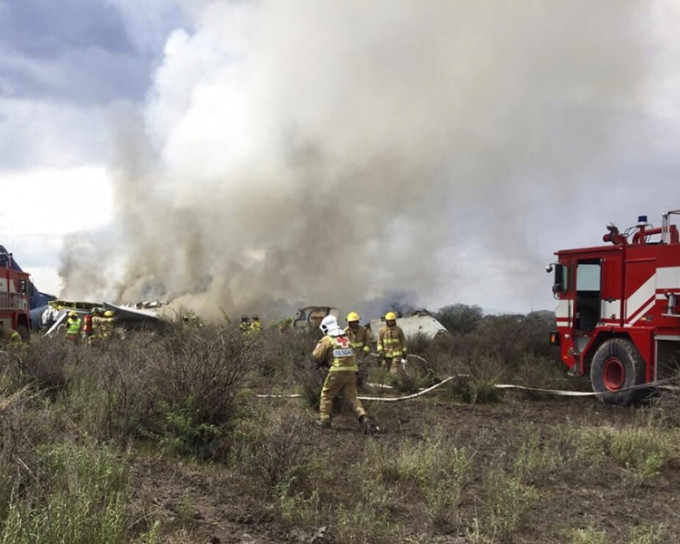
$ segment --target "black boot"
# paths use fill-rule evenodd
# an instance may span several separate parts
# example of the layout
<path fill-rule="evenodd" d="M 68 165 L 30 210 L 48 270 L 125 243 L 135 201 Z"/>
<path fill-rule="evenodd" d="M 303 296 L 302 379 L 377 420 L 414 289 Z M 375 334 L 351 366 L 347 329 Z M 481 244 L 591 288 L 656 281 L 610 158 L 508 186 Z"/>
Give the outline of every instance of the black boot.
<path fill-rule="evenodd" d="M 367 414 L 365 414 L 359 417 L 359 421 L 362 426 L 365 435 L 371 435 L 380 432 L 379 428 L 371 419 Z"/>

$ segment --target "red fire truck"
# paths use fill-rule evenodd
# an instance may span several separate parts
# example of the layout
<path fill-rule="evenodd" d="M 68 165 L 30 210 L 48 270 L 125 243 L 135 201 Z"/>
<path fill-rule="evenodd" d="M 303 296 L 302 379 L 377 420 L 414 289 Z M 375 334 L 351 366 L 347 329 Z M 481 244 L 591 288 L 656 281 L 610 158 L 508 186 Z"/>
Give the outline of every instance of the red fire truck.
<path fill-rule="evenodd" d="M 547 272 L 554 272 L 553 294 L 559 301 L 556 310 L 556 330 L 551 333 L 551 343 L 560 346 L 560 358 L 574 376 L 589 375 L 593 390 L 603 402 L 614 404 L 628 404 L 638 401 L 649 392 L 653 384 L 676 374 L 680 360 L 680 245 L 677 225 L 671 224 L 672 216 L 680 214 L 680 209 L 663 214 L 661 227 L 655 227 L 647 222 L 647 216 L 640 216 L 636 225 L 623 232 L 610 223 L 602 240 L 608 245 L 556 251 L 557 261 L 547 266 Z M 650 383 L 650 388 L 639 387 Z"/>
<path fill-rule="evenodd" d="M 5 329 L 12 329 L 18 332 L 24 339 L 28 338 L 30 327 L 29 290 L 31 285 L 29 281 L 29 274 L 17 269 L 14 265 L 12 254 L 7 252 L 3 248 L 0 252 L 0 321 Z"/>

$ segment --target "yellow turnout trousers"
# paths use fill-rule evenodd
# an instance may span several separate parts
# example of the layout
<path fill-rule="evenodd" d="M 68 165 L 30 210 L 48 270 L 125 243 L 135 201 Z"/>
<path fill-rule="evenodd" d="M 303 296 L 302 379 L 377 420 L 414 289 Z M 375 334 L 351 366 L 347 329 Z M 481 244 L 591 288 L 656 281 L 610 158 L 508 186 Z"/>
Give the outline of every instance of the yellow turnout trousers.
<path fill-rule="evenodd" d="M 351 404 L 357 416 L 360 417 L 367 414 L 361 402 L 357 397 L 356 371 L 343 371 L 336 370 L 328 372 L 322 388 L 320 402 L 320 421 L 330 421 L 332 408 L 333 399 L 341 393 L 344 399 Z"/>

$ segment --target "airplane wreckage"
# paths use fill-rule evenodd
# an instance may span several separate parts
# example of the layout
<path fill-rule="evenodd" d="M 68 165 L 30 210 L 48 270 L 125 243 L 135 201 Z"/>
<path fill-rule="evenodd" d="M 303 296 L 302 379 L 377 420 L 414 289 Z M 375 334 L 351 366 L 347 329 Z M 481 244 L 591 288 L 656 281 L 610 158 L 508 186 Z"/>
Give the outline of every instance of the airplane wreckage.
<path fill-rule="evenodd" d="M 448 334 L 448 330 L 427 310 L 417 310 L 405 315 L 398 314 L 396 323 L 403 331 L 406 338 L 410 339 L 420 336 L 431 339 L 443 334 Z M 340 309 L 332 306 L 309 306 L 299 309 L 293 324 L 293 329 L 316 329 L 326 315 L 332 315 L 342 322 Z M 383 316 L 366 323 L 375 340 L 380 329 L 386 323 Z"/>
<path fill-rule="evenodd" d="M 24 339 L 28 338 L 29 330 L 44 332 L 48 336 L 63 326 L 70 312 L 74 312 L 82 318 L 86 315 L 110 313 L 116 326 L 125 330 L 144 328 L 157 330 L 166 328 L 171 324 L 160 312 L 163 302 L 141 302 L 133 306 L 122 306 L 104 302 L 99 303 L 57 300 L 55 296 L 40 291 L 30 279 L 30 275 L 22 269 L 14 257 L 4 246 L 0 245 L 0 324 L 3 328 L 16 330 Z"/>
<path fill-rule="evenodd" d="M 159 309 L 165 304 L 161 302 L 139 303 L 133 306 L 123 305 L 115 305 L 107 302 L 99 303 L 73 301 L 53 300 L 48 303 L 48 307 L 40 314 L 40 323 L 37 329 L 45 331 L 45 336 L 49 336 L 64 326 L 69 314 L 75 312 L 81 319 L 87 315 L 97 314 L 111 317 L 114 321 L 115 327 L 130 330 L 144 329 L 149 330 L 167 330 L 170 326 L 170 322 L 159 313 Z"/>
<path fill-rule="evenodd" d="M 93 302 L 58 300 L 55 296 L 39 291 L 30 279 L 29 274 L 23 271 L 12 255 L 0 244 L 0 322 L 6 328 L 18 330 L 22 336 L 27 337 L 29 328 L 49 336 L 64 327 L 69 314 L 75 312 L 81 319 L 88 315 L 108 315 L 114 319 L 116 327 L 125 330 L 166 330 L 173 325 L 166 311 L 166 303 L 160 301 L 140 302 L 133 305 L 120 305 L 107 302 Z M 420 310 L 405 316 L 398 315 L 397 325 L 401 327 L 408 339 L 420 335 L 431 338 L 448 332 L 428 311 Z M 279 330 L 284 330 L 291 325 L 294 330 L 302 330 L 317 329 L 322 319 L 328 315 L 333 315 L 341 322 L 341 309 L 331 306 L 309 306 L 299 309 L 294 319 L 286 319 L 279 323 Z M 384 323 L 383 317 L 365 323 L 375 337 Z M 185 316 L 184 320 L 190 320 L 197 316 Z M 282 328 L 281 323 L 287 324 Z"/>

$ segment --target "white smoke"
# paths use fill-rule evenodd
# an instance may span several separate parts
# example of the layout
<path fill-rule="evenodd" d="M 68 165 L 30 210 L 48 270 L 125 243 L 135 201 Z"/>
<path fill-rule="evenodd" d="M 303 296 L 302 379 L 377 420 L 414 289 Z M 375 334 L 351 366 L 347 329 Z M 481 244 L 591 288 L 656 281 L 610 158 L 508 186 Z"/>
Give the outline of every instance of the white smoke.
<path fill-rule="evenodd" d="M 274 0 L 231 2 L 214 0 L 191 4 L 192 28 L 175 30 L 167 39 L 164 57 L 143 112 L 117 111 L 115 123 L 119 144 L 112 166 L 118 209 L 114 232 L 102 243 L 101 237 L 81 233 L 67 249 L 62 269 L 68 297 L 98 296 L 126 303 L 149 298 L 171 299 L 206 313 L 257 311 L 300 301 L 358 309 L 379 298 L 388 302 L 393 293 L 413 293 L 412 303 L 437 307 L 483 295 L 487 281 L 511 284 L 517 299 L 534 300 L 528 292 L 546 288 L 539 270 L 547 257 L 529 237 L 528 217 L 550 217 L 553 203 L 566 200 L 585 182 L 585 174 L 616 158 L 623 132 L 644 129 L 644 121 L 626 121 L 626 112 L 639 109 L 648 75 L 646 65 L 649 16 L 641 2 L 531 2 L 407 0 L 358 1 Z"/>

